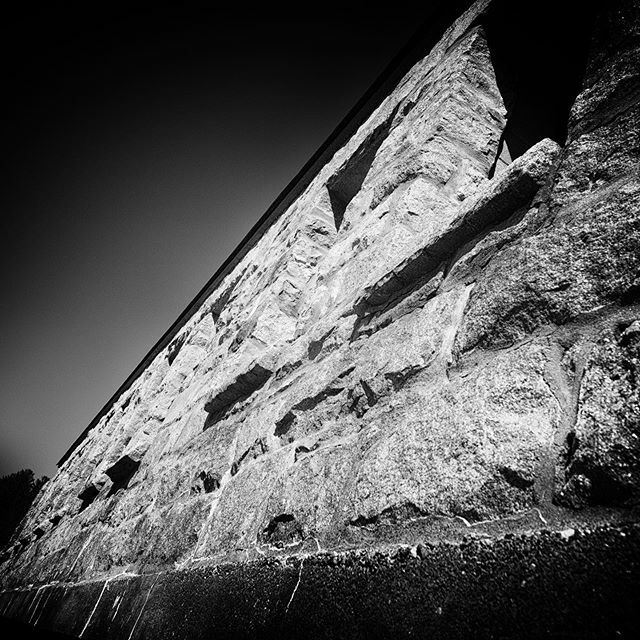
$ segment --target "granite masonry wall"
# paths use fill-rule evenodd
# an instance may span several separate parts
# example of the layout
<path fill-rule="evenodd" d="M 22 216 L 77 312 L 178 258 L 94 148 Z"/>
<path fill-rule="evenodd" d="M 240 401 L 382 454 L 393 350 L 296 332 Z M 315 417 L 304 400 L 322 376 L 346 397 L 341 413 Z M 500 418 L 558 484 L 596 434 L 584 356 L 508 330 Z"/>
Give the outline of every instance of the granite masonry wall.
<path fill-rule="evenodd" d="M 0 614 L 83 638 L 262 637 L 269 631 L 284 637 L 405 637 L 422 631 L 436 637 L 559 635 L 584 638 L 631 632 L 627 619 L 640 604 L 639 503 L 640 491 L 640 6 L 637 0 L 617 0 L 575 13 L 558 11 L 550 4 L 478 0 L 450 26 L 272 224 L 129 388 L 108 408 L 43 489 L 2 556 Z"/>

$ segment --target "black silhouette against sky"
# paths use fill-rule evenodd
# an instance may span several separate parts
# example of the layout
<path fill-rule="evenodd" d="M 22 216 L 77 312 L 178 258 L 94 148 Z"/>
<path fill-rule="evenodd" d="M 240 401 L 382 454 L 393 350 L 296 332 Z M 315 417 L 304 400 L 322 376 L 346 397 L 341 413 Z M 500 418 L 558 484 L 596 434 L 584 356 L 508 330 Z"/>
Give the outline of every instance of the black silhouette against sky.
<path fill-rule="evenodd" d="M 282 190 L 325 139 L 419 25 L 415 13 L 398 4 L 382 10 L 316 4 L 314 13 L 253 10 L 244 2 L 231 9 L 118 9 L 102 2 L 102 12 L 62 5 L 42 11 L 30 6 L 3 19 L 3 224 L 0 389 L 0 476 L 30 466 L 38 475 L 55 473 L 55 463 Z"/>

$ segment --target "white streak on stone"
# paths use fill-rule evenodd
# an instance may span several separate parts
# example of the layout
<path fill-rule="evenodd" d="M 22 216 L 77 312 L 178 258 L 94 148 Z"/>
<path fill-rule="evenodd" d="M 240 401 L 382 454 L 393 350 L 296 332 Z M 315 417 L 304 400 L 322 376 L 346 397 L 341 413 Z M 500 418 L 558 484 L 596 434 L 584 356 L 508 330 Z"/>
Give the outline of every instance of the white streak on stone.
<path fill-rule="evenodd" d="M 39 587 L 37 590 L 33 600 L 31 602 L 28 607 L 27 612 L 29 616 L 28 622 L 31 623 L 31 620 L 37 609 L 37 605 L 39 597 L 40 597 L 40 593 L 43 587 Z M 32 609 L 33 606 L 33 611 Z"/>
<path fill-rule="evenodd" d="M 288 611 L 291 604 L 301 581 L 301 576 L 304 562 L 304 558 L 302 558 L 300 564 L 299 573 L 297 581 L 292 593 L 289 601 L 285 610 L 285 616 Z"/>
<path fill-rule="evenodd" d="M 122 596 L 117 596 L 116 601 L 115 599 L 114 604 L 115 606 L 117 602 L 117 605 L 114 612 L 112 616 L 112 621 L 115 620 L 116 616 L 117 616 L 120 606 L 123 600 Z"/>
<path fill-rule="evenodd" d="M 35 622 L 34 625 L 38 626 L 37 625 L 46 607 L 46 604 L 50 598 L 52 592 L 50 591 L 45 598 L 39 613 L 38 617 Z"/>
<path fill-rule="evenodd" d="M 106 580 L 101 591 L 99 596 L 81 632 L 79 636 L 81 638 L 88 626 L 96 610 L 104 592 L 108 586 L 109 580 Z"/>
<path fill-rule="evenodd" d="M 544 517 L 541 512 L 539 508 L 535 508 L 535 506 L 533 510 L 536 512 L 543 524 L 548 525 L 548 522 Z"/>
<path fill-rule="evenodd" d="M 157 577 L 149 590 L 146 597 L 142 607 L 138 615 L 129 635 L 128 640 L 132 638 L 137 625 L 140 619 L 148 601 L 150 595 L 157 581 Z"/>
<path fill-rule="evenodd" d="M 314 540 L 317 546 L 317 550 L 318 552 L 322 552 L 322 549 L 320 544 L 317 538 L 313 536 L 311 536 L 308 538 Z"/>
<path fill-rule="evenodd" d="M 462 516 L 457 515 L 453 517 L 460 519 L 465 525 L 465 526 L 470 527 L 472 526 L 470 522 L 465 518 Z"/>
<path fill-rule="evenodd" d="M 80 557 L 83 553 L 88 545 L 91 539 L 91 535 L 89 537 L 81 549 L 69 570 L 67 575 L 70 575 L 75 567 Z"/>

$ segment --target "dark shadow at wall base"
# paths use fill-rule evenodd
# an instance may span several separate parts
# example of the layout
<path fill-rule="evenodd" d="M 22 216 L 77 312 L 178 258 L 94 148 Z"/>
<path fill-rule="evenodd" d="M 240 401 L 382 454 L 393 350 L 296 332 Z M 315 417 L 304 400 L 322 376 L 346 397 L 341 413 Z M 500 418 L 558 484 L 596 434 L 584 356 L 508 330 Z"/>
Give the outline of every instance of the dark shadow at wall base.
<path fill-rule="evenodd" d="M 319 552 L 308 556 L 259 558 L 253 561 L 142 575 L 64 586 L 59 584 L 22 591 L 0 593 L 0 610 L 21 619 L 37 619 L 39 625 L 64 630 L 84 640 L 189 640 L 277 638 L 284 639 L 395 639 L 426 638 L 438 640 L 558 638 L 580 640 L 611 638 L 636 638 L 640 622 L 640 525 L 630 524 L 586 530 L 540 531 L 494 539 L 468 538 L 456 543 L 419 544 L 415 547 L 352 550 L 341 553 Z M 65 637 L 34 635 L 16 637 Z"/>
<path fill-rule="evenodd" d="M 36 628 L 20 621 L 8 619 L 4 617 L 0 617 L 0 637 L 4 640 L 71 640 L 72 636 Z"/>

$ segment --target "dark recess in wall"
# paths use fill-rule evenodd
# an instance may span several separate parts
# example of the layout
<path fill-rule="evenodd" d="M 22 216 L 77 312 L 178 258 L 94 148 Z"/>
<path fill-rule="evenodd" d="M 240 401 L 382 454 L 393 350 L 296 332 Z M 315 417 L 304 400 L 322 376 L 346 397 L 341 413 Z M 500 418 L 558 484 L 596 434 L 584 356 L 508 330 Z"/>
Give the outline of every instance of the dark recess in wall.
<path fill-rule="evenodd" d="M 568 132 L 568 119 L 571 106 L 580 90 L 585 70 L 589 44 L 593 26 L 594 12 L 586 10 L 575 2 L 553 2 L 546 0 L 535 3 L 517 3 L 506 0 L 496 0 L 480 22 L 485 27 L 498 84 L 507 108 L 507 123 L 503 136 L 501 147 L 506 143 L 512 159 L 521 155 L 541 139 L 549 137 L 560 144 L 565 144 Z"/>
<path fill-rule="evenodd" d="M 128 488 L 130 482 L 140 465 L 140 461 L 132 459 L 128 455 L 124 455 L 113 465 L 105 471 L 113 483 L 108 495 L 114 495 L 118 490 Z"/>
<path fill-rule="evenodd" d="M 347 206 L 360 190 L 365 179 L 371 168 L 378 150 L 388 135 L 397 109 L 395 109 L 392 114 L 369 135 L 341 168 L 326 182 L 335 222 L 336 230 L 340 229 Z"/>
<path fill-rule="evenodd" d="M 80 511 L 82 511 L 88 507 L 95 499 L 99 495 L 99 490 L 93 484 L 89 484 L 78 494 L 78 498 L 81 500 L 81 504 Z"/>

